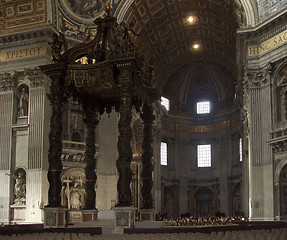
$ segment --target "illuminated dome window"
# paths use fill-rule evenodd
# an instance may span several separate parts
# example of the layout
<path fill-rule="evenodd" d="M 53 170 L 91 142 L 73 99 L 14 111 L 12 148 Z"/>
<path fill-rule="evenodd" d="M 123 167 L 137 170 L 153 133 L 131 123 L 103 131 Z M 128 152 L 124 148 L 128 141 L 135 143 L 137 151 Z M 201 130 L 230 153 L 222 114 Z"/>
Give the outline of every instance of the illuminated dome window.
<path fill-rule="evenodd" d="M 165 98 L 166 97 L 161 97 L 161 103 L 167 110 L 168 112 L 169 110 L 169 99 Z"/>
<path fill-rule="evenodd" d="M 210 102 L 208 101 L 203 101 L 201 102 L 197 102 L 197 114 L 205 114 L 210 113 Z"/>

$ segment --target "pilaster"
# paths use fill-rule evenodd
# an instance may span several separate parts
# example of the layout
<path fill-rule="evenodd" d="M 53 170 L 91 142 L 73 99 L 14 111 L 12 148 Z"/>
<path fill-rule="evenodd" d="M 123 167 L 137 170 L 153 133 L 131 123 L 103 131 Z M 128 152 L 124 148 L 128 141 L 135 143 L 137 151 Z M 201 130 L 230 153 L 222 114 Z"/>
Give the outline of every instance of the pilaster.
<path fill-rule="evenodd" d="M 16 81 L 15 76 L 15 72 L 9 73 L 0 74 L 0 123 L 1 121 L 0 130 L 1 135 L 0 140 L 0 149 L 1 147 L 0 156 L 0 176 L 1 180 L 0 185 L 0 222 L 9 222 L 9 204 L 13 201 L 10 199 L 11 193 L 10 195 L 11 189 L 10 191 L 11 182 L 10 177 L 6 175 L 6 172 L 10 174 L 12 161 L 12 153 L 11 149 L 12 145 L 12 131 L 11 126 L 13 122 L 15 111 L 12 110 L 15 108 L 14 86 Z"/>
<path fill-rule="evenodd" d="M 250 128 L 249 141 L 249 196 L 249 218 L 252 220 L 267 220 L 274 219 L 273 194 L 273 181 L 269 181 L 273 178 L 273 167 L 272 162 L 271 147 L 268 143 L 269 136 L 268 134 L 271 130 L 271 115 L 272 111 L 271 104 L 271 85 L 270 80 L 271 66 L 270 64 L 258 71 L 249 72 L 247 77 L 249 86 L 248 91 L 249 91 L 248 114 L 250 118 L 249 121 Z"/>

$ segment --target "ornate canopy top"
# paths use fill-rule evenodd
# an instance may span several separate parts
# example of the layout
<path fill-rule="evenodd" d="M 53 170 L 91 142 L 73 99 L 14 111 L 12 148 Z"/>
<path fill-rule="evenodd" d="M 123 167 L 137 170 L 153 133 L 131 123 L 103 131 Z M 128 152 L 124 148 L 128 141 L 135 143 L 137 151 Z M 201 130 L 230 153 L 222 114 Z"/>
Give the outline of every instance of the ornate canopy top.
<path fill-rule="evenodd" d="M 75 47 L 68 49 L 64 34 L 55 35 L 51 47 L 54 64 L 44 66 L 40 67 L 45 74 L 51 77 L 57 70 L 63 73 L 61 77 L 62 84 L 71 95 L 81 101 L 93 101 L 98 105 L 105 108 L 109 108 L 113 106 L 118 107 L 119 97 L 122 90 L 123 80 L 128 87 L 127 91 L 133 96 L 133 104 L 140 102 L 150 104 L 159 98 L 159 94 L 153 85 L 154 70 L 150 64 L 147 64 L 137 55 L 134 44 L 134 37 L 141 36 L 133 31 L 133 23 L 130 23 L 128 27 L 123 24 L 118 24 L 115 17 L 110 16 L 111 6 L 106 6 L 106 15 L 102 18 L 98 18 L 94 21 L 97 27 L 97 33 L 94 37 L 89 33 L 84 42 Z"/>

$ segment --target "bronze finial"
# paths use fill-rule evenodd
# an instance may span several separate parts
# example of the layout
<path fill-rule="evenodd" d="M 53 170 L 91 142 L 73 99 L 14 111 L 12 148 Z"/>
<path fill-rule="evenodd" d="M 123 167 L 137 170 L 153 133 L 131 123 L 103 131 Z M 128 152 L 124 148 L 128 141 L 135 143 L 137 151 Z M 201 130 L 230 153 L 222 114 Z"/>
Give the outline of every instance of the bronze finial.
<path fill-rule="evenodd" d="M 112 5 L 111 4 L 107 4 L 105 7 L 105 11 L 107 15 L 111 15 L 110 14 L 112 11 Z"/>

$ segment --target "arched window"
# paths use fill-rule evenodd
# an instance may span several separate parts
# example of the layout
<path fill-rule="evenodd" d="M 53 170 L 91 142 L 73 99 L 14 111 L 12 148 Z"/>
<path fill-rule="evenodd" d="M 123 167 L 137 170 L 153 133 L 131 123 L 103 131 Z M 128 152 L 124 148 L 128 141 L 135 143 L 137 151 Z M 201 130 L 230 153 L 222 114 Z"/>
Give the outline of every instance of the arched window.
<path fill-rule="evenodd" d="M 71 140 L 75 142 L 82 142 L 81 136 L 78 132 L 74 132 L 72 135 Z"/>

